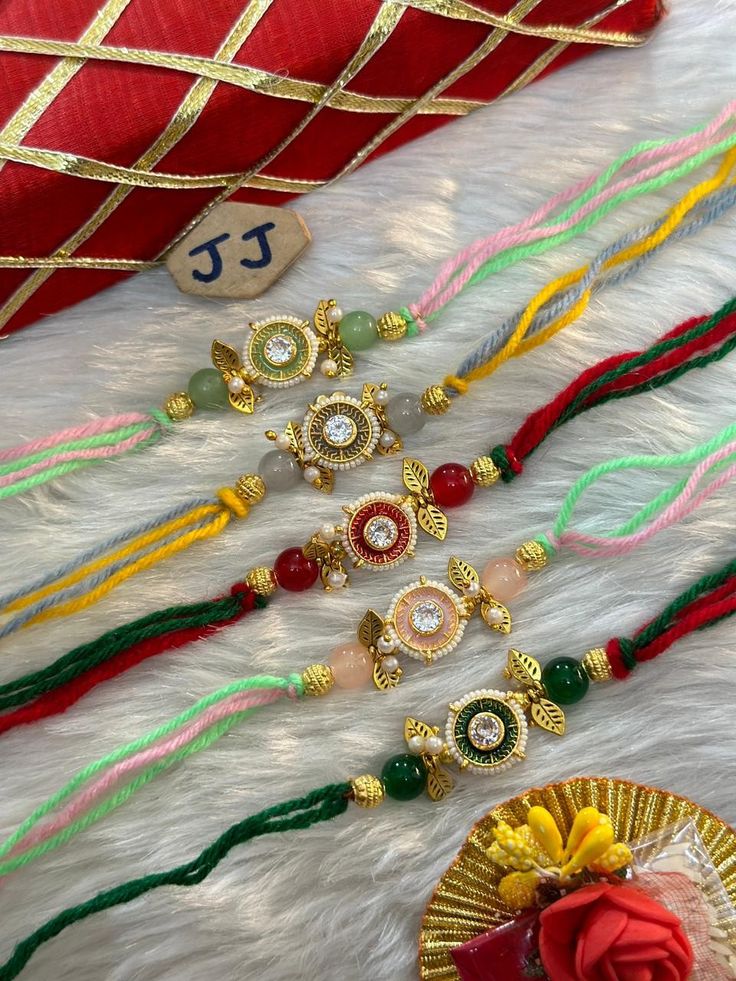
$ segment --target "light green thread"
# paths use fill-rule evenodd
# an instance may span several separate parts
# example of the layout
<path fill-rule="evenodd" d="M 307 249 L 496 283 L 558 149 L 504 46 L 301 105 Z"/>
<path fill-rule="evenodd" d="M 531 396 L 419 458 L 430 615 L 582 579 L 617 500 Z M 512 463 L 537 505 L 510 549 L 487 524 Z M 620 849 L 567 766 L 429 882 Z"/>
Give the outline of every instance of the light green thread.
<path fill-rule="evenodd" d="M 481 283 L 490 275 L 528 257 L 539 255 L 559 244 L 564 243 L 588 230 L 620 204 L 624 203 L 650 191 L 660 189 L 691 172 L 712 158 L 736 145 L 736 133 L 695 155 L 676 167 L 646 181 L 618 193 L 569 228 L 545 239 L 503 250 L 481 266 L 465 284 L 465 288 Z M 544 223 L 541 227 L 563 221 L 573 213 L 604 185 L 609 178 L 638 148 L 634 147 L 612 165 L 589 189 L 576 199 L 560 214 Z M 426 321 L 431 323 L 440 313 L 444 306 L 427 315 Z M 461 268 L 455 271 L 455 276 L 463 272 Z"/>
<path fill-rule="evenodd" d="M 8 474 L 62 453 L 96 448 L 117 443 L 125 440 L 151 427 L 151 422 L 141 422 L 91 437 L 62 443 L 44 450 L 29 454 L 0 465 L 0 475 Z"/>
<path fill-rule="evenodd" d="M 72 795 L 79 787 L 105 768 L 147 747 L 186 723 L 206 709 L 232 695 L 251 690 L 267 688 L 293 689 L 297 698 L 303 697 L 304 689 L 301 675 L 293 674 L 288 677 L 260 676 L 238 680 L 204 697 L 188 709 L 155 730 L 115 750 L 87 766 L 58 791 L 37 808 L 0 847 L 0 856 L 8 854 L 13 848 L 39 821 Z M 153 764 L 112 797 L 56 835 L 26 852 L 0 864 L 0 875 L 32 860 L 20 861 L 27 856 L 41 855 L 63 843 L 75 834 L 127 800 L 134 792 L 174 762 L 206 747 L 255 710 L 249 709 L 222 721 L 165 760 Z"/>
<path fill-rule="evenodd" d="M 622 470 L 641 468 L 655 470 L 683 466 L 699 462 L 733 440 L 736 435 L 736 424 L 731 424 L 709 441 L 681 454 L 659 456 L 639 455 L 624 457 L 604 462 L 590 469 L 572 486 L 565 499 L 552 529 L 555 538 L 562 535 L 571 521 L 574 510 L 580 498 L 591 485 L 605 475 Z M 689 478 L 683 478 L 663 491 L 631 517 L 611 531 L 598 533 L 600 537 L 611 538 L 622 537 L 634 532 L 680 494 Z M 725 461 L 721 461 L 714 471 L 722 468 Z"/>

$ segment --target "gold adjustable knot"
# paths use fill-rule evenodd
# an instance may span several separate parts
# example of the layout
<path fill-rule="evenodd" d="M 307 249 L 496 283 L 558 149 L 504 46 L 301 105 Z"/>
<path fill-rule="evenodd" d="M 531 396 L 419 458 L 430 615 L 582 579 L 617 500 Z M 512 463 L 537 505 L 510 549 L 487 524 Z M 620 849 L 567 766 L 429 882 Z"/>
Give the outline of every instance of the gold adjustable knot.
<path fill-rule="evenodd" d="M 270 596 L 275 592 L 277 588 L 273 572 L 270 568 L 263 566 L 253 568 L 247 575 L 245 579 L 246 584 L 257 594 L 266 597 Z"/>
<path fill-rule="evenodd" d="M 248 504 L 254 504 L 259 503 L 266 497 L 266 486 L 264 481 L 260 475 L 248 473 L 240 476 L 236 482 L 235 489 L 236 493 Z"/>
<path fill-rule="evenodd" d="M 490 456 L 483 455 L 472 461 L 469 469 L 474 482 L 477 486 L 486 487 L 491 486 L 499 480 L 501 473 L 499 469 Z"/>
<path fill-rule="evenodd" d="M 165 401 L 163 407 L 165 413 L 173 422 L 183 421 L 191 417 L 195 410 L 195 405 L 188 393 L 183 391 L 173 393 L 168 396 Z"/>
<path fill-rule="evenodd" d="M 302 680 L 305 695 L 319 697 L 328 693 L 334 685 L 335 681 L 333 672 L 329 666 L 322 664 L 311 664 L 302 674 Z"/>
<path fill-rule="evenodd" d="M 247 518 L 250 507 L 233 488 L 224 487 L 217 490 L 217 496 L 224 506 L 237 518 L 242 519 Z"/>
<path fill-rule="evenodd" d="M 424 412 L 430 415 L 441 415 L 446 413 L 451 407 L 451 400 L 442 385 L 432 385 L 425 390 L 422 394 L 420 400 L 421 407 Z"/>
<path fill-rule="evenodd" d="M 606 650 L 603 648 L 595 648 L 586 652 L 582 660 L 583 667 L 590 680 L 594 682 L 601 683 L 612 680 L 613 674 L 611 666 Z"/>

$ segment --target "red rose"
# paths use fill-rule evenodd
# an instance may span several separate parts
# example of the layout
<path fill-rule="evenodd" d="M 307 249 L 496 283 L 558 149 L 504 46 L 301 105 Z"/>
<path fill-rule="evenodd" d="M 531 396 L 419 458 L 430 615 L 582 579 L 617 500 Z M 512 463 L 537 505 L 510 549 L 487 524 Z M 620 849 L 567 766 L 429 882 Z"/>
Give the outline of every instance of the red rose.
<path fill-rule="evenodd" d="M 693 963 L 693 952 L 679 919 L 661 905 L 631 886 L 600 883 L 584 887 L 569 894 L 543 911 L 540 918 L 539 946 L 542 963 L 551 981 L 684 981 L 689 977 Z"/>

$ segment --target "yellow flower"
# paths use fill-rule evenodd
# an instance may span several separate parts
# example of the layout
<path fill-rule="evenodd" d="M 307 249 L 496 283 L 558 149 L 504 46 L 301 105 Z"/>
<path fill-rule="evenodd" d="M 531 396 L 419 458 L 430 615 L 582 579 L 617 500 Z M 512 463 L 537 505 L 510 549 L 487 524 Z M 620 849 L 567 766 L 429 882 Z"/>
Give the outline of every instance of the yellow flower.
<path fill-rule="evenodd" d="M 526 909 L 535 905 L 536 893 L 536 886 L 539 880 L 536 872 L 521 872 L 517 871 L 504 876 L 498 884 L 498 893 L 501 900 L 512 909 Z"/>
<path fill-rule="evenodd" d="M 591 871 L 602 873 L 611 873 L 615 872 L 631 863 L 633 859 L 632 854 L 628 846 L 622 843 L 614 843 L 603 854 L 598 860 L 587 866 Z"/>
<path fill-rule="evenodd" d="M 486 852 L 487 856 L 495 863 L 515 869 L 522 872 L 529 871 L 537 861 L 538 849 L 534 840 L 527 826 L 514 829 L 506 822 L 500 820 L 493 831 L 495 841 Z"/>
<path fill-rule="evenodd" d="M 576 815 L 571 830 L 568 836 L 565 852 L 565 858 L 569 859 L 577 850 L 588 833 L 600 824 L 610 824 L 610 820 L 593 806 L 582 808 Z"/>
<path fill-rule="evenodd" d="M 568 861 L 561 869 L 561 878 L 568 878 L 600 859 L 614 842 L 614 832 L 610 822 L 606 824 L 600 823 L 588 832 Z"/>

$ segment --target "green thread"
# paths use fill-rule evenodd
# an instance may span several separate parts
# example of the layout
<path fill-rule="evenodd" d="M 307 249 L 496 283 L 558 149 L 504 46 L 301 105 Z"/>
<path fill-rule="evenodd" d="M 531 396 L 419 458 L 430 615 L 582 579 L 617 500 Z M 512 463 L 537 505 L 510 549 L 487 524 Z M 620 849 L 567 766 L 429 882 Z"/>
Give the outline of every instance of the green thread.
<path fill-rule="evenodd" d="M 62 453 L 96 448 L 114 444 L 127 439 L 151 427 L 150 422 L 141 422 L 91 437 L 74 440 L 56 445 L 47 449 L 31 453 L 0 465 L 0 475 L 6 475 L 31 465 Z"/>
<path fill-rule="evenodd" d="M 631 672 L 637 666 L 637 662 L 635 654 L 636 647 L 635 642 L 627 638 L 618 638 L 618 644 L 621 655 L 622 664 Z"/>
<path fill-rule="evenodd" d="M 115 750 L 90 764 L 73 777 L 69 782 L 37 808 L 33 812 L 0 847 L 0 856 L 7 855 L 17 843 L 44 817 L 75 792 L 82 784 L 105 768 L 143 749 L 172 732 L 208 708 L 231 695 L 254 689 L 273 688 L 292 689 L 298 699 L 304 695 L 303 681 L 300 674 L 293 674 L 288 677 L 260 676 L 238 680 L 202 698 L 188 709 L 153 731 Z M 226 729 L 221 728 L 232 719 L 223 720 L 195 740 L 197 746 L 194 752 L 213 742 L 244 717 L 251 709 L 230 718 L 235 720 Z M 107 801 L 93 812 L 95 820 L 107 813 L 112 807 L 104 809 Z M 188 747 L 184 747 L 171 757 L 171 763 L 188 755 Z M 148 770 L 135 779 L 140 782 L 131 793 L 148 782 L 145 778 Z M 0 875 L 4 868 L 23 856 L 16 857 L 0 864 Z M 199 740 L 213 733 L 213 738 L 202 745 Z M 158 764 L 154 764 L 149 770 L 170 762 L 169 758 Z M 59 833 L 64 835 L 79 822 Z M 128 793 L 115 806 L 127 799 Z M 47 842 L 35 847 L 43 849 Z M 123 795 L 128 786 L 118 793 Z M 80 823 L 92 815 L 87 815 Z"/>
<path fill-rule="evenodd" d="M 540 544 L 542 548 L 543 548 L 548 559 L 552 559 L 557 555 L 557 547 L 551 543 L 545 534 L 538 534 L 533 540 Z"/>
<path fill-rule="evenodd" d="M 69 926 L 103 910 L 129 902 L 156 888 L 169 885 L 191 886 L 203 881 L 234 847 L 262 835 L 305 829 L 338 816 L 347 810 L 351 788 L 350 782 L 326 785 L 304 796 L 272 806 L 232 826 L 209 845 L 193 860 L 169 870 L 140 877 L 99 893 L 90 900 L 67 909 L 56 915 L 18 944 L 9 960 L 0 967 L 0 981 L 11 981 L 17 976 L 40 946 L 60 933 Z"/>
<path fill-rule="evenodd" d="M 517 476 L 511 467 L 507 456 L 506 447 L 502 445 L 498 445 L 492 449 L 489 455 L 493 462 L 498 468 L 500 472 L 502 480 L 507 483 L 512 482 Z"/>
<path fill-rule="evenodd" d="M 736 145 L 736 135 L 732 135 L 695 155 L 678 166 L 642 183 L 626 189 L 613 196 L 569 228 L 545 239 L 503 250 L 480 267 L 466 283 L 465 287 L 477 285 L 493 273 L 504 269 L 516 262 L 542 253 L 587 231 L 608 213 L 619 205 L 648 192 L 658 190 L 696 169 L 713 157 Z M 638 147 L 634 147 L 611 165 L 605 173 L 585 192 L 571 203 L 563 212 L 544 223 L 542 227 L 564 221 L 603 187 L 611 175 L 634 153 L 639 152 Z M 429 323 L 438 316 L 446 304 L 425 318 Z M 455 275 L 462 273 L 460 268 Z"/>
<path fill-rule="evenodd" d="M 590 486 L 603 476 L 619 471 L 640 468 L 655 470 L 683 466 L 699 462 L 736 438 L 736 424 L 731 424 L 707 442 L 682 453 L 656 456 L 648 455 L 632 455 L 606 461 L 593 467 L 575 482 L 566 496 L 552 528 L 555 537 L 560 537 L 566 529 L 580 498 Z M 625 536 L 637 530 L 681 492 L 688 479 L 684 478 L 658 495 L 628 520 L 609 532 L 596 532 L 602 537 L 612 538 Z"/>
<path fill-rule="evenodd" d="M 414 317 L 407 307 L 400 307 L 398 311 L 407 323 L 407 327 L 406 336 L 410 338 L 416 337 L 420 333 L 419 328 Z"/>

